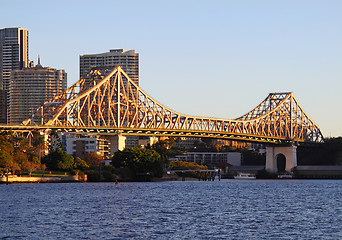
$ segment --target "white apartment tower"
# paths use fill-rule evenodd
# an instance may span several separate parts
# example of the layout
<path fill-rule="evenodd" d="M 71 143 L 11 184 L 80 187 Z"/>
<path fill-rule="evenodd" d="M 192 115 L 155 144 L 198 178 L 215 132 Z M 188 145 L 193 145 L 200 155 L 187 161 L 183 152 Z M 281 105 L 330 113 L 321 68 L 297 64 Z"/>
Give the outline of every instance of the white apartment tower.
<path fill-rule="evenodd" d="M 113 49 L 108 52 L 97 54 L 89 54 L 80 56 L 80 78 L 84 78 L 90 71 L 94 67 L 111 67 L 120 66 L 137 85 L 139 85 L 139 54 L 132 50 L 126 51 L 122 49 Z"/>

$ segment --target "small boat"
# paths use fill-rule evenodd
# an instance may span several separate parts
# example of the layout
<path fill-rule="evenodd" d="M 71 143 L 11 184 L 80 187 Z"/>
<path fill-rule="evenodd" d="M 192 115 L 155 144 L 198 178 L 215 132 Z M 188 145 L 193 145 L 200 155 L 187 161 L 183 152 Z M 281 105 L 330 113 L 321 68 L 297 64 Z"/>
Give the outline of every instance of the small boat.
<path fill-rule="evenodd" d="M 233 177 L 235 178 L 234 179 L 249 180 L 256 179 L 256 175 L 255 174 L 247 173 L 238 173 L 238 175 Z"/>

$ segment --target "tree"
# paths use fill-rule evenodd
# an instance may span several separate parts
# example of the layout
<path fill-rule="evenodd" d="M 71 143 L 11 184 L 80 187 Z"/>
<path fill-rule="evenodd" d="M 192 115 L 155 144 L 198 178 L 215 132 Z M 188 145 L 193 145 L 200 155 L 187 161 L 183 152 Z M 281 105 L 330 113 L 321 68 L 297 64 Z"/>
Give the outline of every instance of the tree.
<path fill-rule="evenodd" d="M 297 153 L 298 165 L 342 165 L 342 137 L 338 137 L 336 138 L 327 138 L 324 143 L 319 145 L 301 146 L 297 147 Z"/>
<path fill-rule="evenodd" d="M 30 176 L 31 176 L 32 172 L 36 170 L 41 168 L 41 165 L 30 161 L 24 161 L 26 162 L 22 162 L 21 165 L 21 170 L 26 171 L 28 171 Z"/>
<path fill-rule="evenodd" d="M 0 167 L 4 168 L 6 169 L 11 167 L 13 163 L 13 158 L 8 152 L 1 149 L 0 150 Z"/>
<path fill-rule="evenodd" d="M 73 157 L 62 150 L 58 148 L 56 150 L 52 151 L 47 155 L 44 157 L 42 162 L 46 164 L 47 167 L 51 170 L 59 170 L 68 171 L 72 169 L 73 169 L 74 161 Z"/>
<path fill-rule="evenodd" d="M 112 159 L 112 165 L 116 168 L 128 168 L 131 173 L 133 178 L 137 178 L 138 174 L 145 174 L 149 173 L 156 177 L 161 177 L 163 173 L 163 162 L 159 154 L 154 150 L 150 149 L 130 148 L 126 149 L 115 153 Z"/>
<path fill-rule="evenodd" d="M 43 169 L 45 166 L 41 164 L 37 150 L 35 147 L 30 146 L 28 139 L 19 134 L 20 133 L 14 134 L 11 132 L 0 132 L 0 165 L 1 167 L 10 169 L 12 172 L 19 171 L 27 171 L 31 172 L 37 169 Z"/>
<path fill-rule="evenodd" d="M 104 158 L 100 155 L 92 151 L 85 154 L 85 162 L 89 165 L 95 168 L 100 168 L 104 163 Z"/>
<path fill-rule="evenodd" d="M 13 160 L 14 150 L 13 145 L 8 141 L 8 137 L 4 135 L 0 135 L 0 167 L 7 169 L 7 168 L 10 169 L 10 168 L 13 164 L 14 158 Z"/>
<path fill-rule="evenodd" d="M 50 149 L 48 150 L 53 151 L 59 148 L 60 149 L 64 148 L 63 147 L 62 142 L 56 130 L 53 129 L 50 134 L 51 141 L 50 145 Z"/>
<path fill-rule="evenodd" d="M 86 161 L 85 161 L 78 157 L 77 156 L 74 162 L 74 169 L 76 169 L 83 170 L 83 171 L 89 168 L 89 166 Z"/>
<path fill-rule="evenodd" d="M 45 141 L 43 136 L 38 136 L 38 137 L 34 139 L 33 144 L 34 147 L 36 148 L 38 156 L 39 161 L 41 161 L 42 156 L 46 147 Z"/>
<path fill-rule="evenodd" d="M 206 170 L 208 169 L 207 166 L 201 165 L 198 164 L 193 162 L 177 161 L 172 161 L 170 164 L 170 169 L 173 170 Z M 205 178 L 206 173 L 205 172 L 193 171 L 191 172 L 187 172 L 186 175 L 192 177 L 201 178 Z"/>

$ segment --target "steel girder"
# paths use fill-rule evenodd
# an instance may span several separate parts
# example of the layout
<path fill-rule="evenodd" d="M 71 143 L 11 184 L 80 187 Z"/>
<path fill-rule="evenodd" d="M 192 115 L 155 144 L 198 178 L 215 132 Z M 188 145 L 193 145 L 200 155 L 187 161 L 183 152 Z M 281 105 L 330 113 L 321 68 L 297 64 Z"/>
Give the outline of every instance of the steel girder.
<path fill-rule="evenodd" d="M 291 92 L 283 93 L 270 93 L 266 99 L 250 112 L 234 120 L 190 116 L 176 112 L 162 105 L 147 94 L 129 78 L 120 66 L 113 69 L 99 68 L 92 70 L 87 78 L 81 79 L 65 92 L 39 108 L 34 115 L 23 123 L 26 127 L 37 125 L 53 128 L 73 129 L 77 131 L 94 131 L 94 129 L 102 129 L 108 133 L 112 131 L 120 131 L 125 134 L 141 135 L 178 136 L 184 136 L 213 137 L 247 141 L 280 143 L 285 142 L 322 142 L 324 139 L 318 127 L 302 109 Z"/>

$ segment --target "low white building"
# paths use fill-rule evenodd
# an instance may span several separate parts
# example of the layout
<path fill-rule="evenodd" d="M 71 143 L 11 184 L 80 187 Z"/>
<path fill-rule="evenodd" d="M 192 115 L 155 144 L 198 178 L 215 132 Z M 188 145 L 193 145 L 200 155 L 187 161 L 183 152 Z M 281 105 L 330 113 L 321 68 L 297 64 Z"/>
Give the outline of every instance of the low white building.
<path fill-rule="evenodd" d="M 64 150 L 69 154 L 75 157 L 79 157 L 84 160 L 85 153 L 86 154 L 90 152 L 94 152 L 106 158 L 108 158 L 110 154 L 109 147 L 109 143 L 108 141 L 97 136 L 90 136 L 71 134 L 66 134 L 62 136 L 62 141 Z"/>
<path fill-rule="evenodd" d="M 188 152 L 177 156 L 176 159 L 181 161 L 194 162 L 201 165 L 209 165 L 213 167 L 221 163 L 228 163 L 231 165 L 236 166 L 240 166 L 241 164 L 242 158 L 242 154 L 239 152 Z"/>

